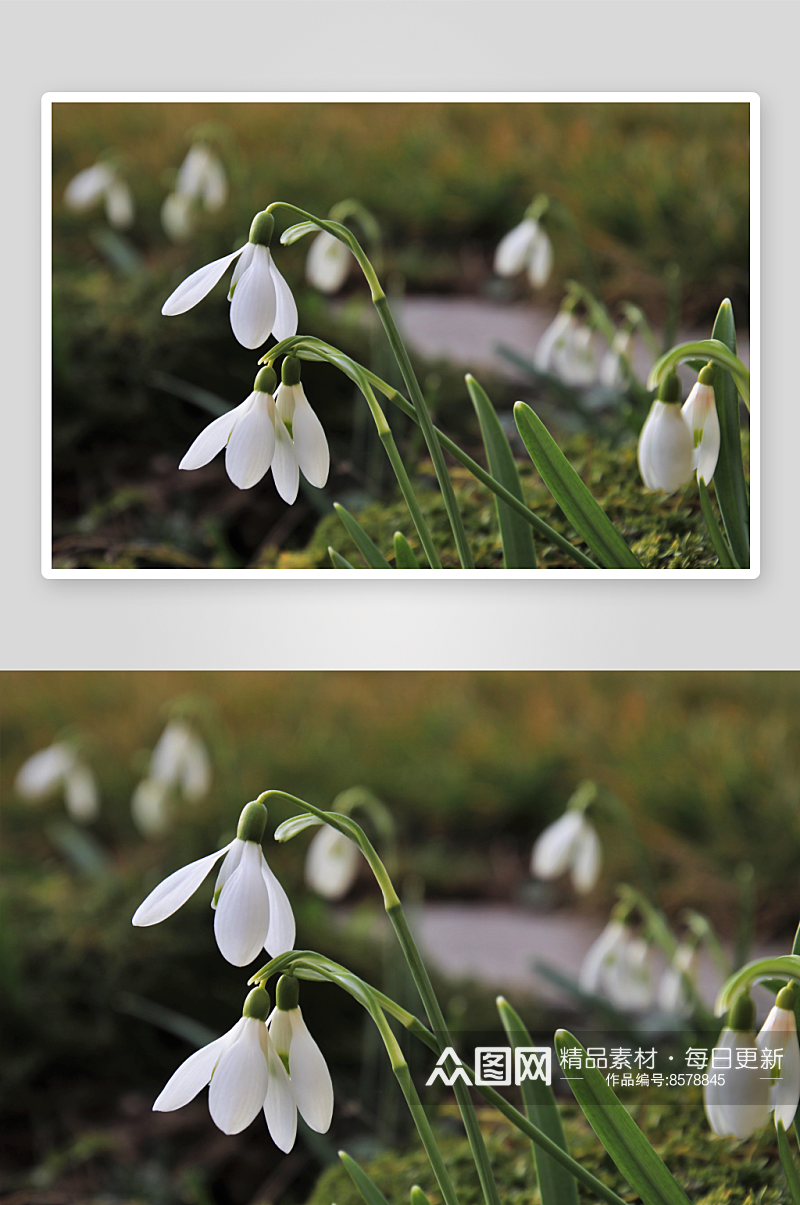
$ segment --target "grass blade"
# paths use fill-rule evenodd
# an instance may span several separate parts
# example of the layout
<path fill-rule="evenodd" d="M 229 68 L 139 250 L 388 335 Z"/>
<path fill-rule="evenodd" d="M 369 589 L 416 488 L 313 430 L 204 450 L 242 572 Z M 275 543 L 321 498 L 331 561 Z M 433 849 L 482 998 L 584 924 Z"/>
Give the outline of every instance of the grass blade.
<path fill-rule="evenodd" d="M 690 1205 L 689 1199 L 610 1087 L 599 1070 L 582 1065 L 581 1078 L 575 1077 L 569 1080 L 575 1096 L 590 1125 L 621 1173 L 646 1205 Z M 585 1052 L 574 1037 L 566 1031 L 560 1029 L 555 1036 L 555 1044 L 560 1060 L 565 1049 L 576 1049 Z"/>
<path fill-rule="evenodd" d="M 415 555 L 411 547 L 403 534 L 399 531 L 394 533 L 394 547 L 396 566 L 397 569 L 419 569 L 420 567 Z"/>
<path fill-rule="evenodd" d="M 367 1174 L 354 1159 L 345 1152 L 340 1150 L 339 1157 L 352 1180 L 367 1205 L 389 1205 L 388 1200 Z"/>
<path fill-rule="evenodd" d="M 497 480 L 523 504 L 525 500 L 519 475 L 512 451 L 496 412 L 488 396 L 476 379 L 468 374 L 466 378 L 467 387 L 480 424 L 483 441 L 491 474 Z M 538 568 L 531 526 L 496 496 L 495 501 L 500 530 L 505 568 Z"/>
<path fill-rule="evenodd" d="M 720 428 L 720 453 L 714 476 L 714 484 L 723 520 L 734 557 L 740 567 L 747 568 L 750 564 L 749 520 L 749 504 L 742 460 L 739 401 L 738 390 L 731 373 L 716 363 L 714 369 L 714 392 Z M 730 301 L 726 299 L 719 308 L 711 336 L 725 344 L 732 352 L 736 353 L 736 335 L 733 313 Z"/>
<path fill-rule="evenodd" d="M 727 569 L 736 567 L 714 514 L 708 490 L 703 480 L 698 479 L 698 485 L 702 512 L 716 553 L 721 567 Z"/>
<path fill-rule="evenodd" d="M 568 1153 L 568 1149 L 558 1109 L 552 1089 L 541 1080 L 524 1079 L 520 1086 L 525 1113 L 530 1121 Z M 578 1205 L 577 1185 L 571 1174 L 538 1146 L 532 1143 L 540 1196 L 542 1205 Z M 519 1016 L 503 997 L 497 999 L 498 1010 L 503 1026 L 514 1051 L 520 1046 L 529 1047 L 534 1043 Z"/>
<path fill-rule="evenodd" d="M 782 1123 L 776 1121 L 776 1129 L 780 1158 L 791 1194 L 794 1205 L 800 1205 L 800 1169 L 791 1151 L 787 1135 Z"/>
<path fill-rule="evenodd" d="M 342 556 L 333 548 L 329 546 L 328 553 L 334 568 L 353 570 L 355 567 Z"/>
<path fill-rule="evenodd" d="M 391 569 L 391 566 L 372 540 L 362 528 L 355 518 L 338 502 L 334 504 L 334 509 L 354 541 L 359 551 L 370 568 L 379 569 Z"/>
<path fill-rule="evenodd" d="M 514 408 L 515 421 L 531 458 L 543 480 L 568 520 L 606 568 L 620 568 L 641 569 L 640 563 L 571 465 L 534 411 L 523 402 L 517 402 Z"/>

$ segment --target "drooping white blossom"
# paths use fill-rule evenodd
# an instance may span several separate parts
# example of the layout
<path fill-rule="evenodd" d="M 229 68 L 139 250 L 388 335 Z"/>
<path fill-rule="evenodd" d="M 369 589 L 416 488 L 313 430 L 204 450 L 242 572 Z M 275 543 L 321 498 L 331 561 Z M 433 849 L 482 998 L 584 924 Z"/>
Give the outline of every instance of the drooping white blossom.
<path fill-rule="evenodd" d="M 686 977 L 693 981 L 697 975 L 698 952 L 696 944 L 684 942 L 678 945 L 671 962 L 662 975 L 658 989 L 658 1005 L 664 1012 L 678 1016 L 686 1016 L 691 1010 L 690 992 L 687 990 Z"/>
<path fill-rule="evenodd" d="M 135 215 L 133 199 L 129 186 L 109 162 L 101 161 L 78 173 L 69 183 L 65 191 L 64 200 L 68 207 L 79 212 L 89 209 L 102 199 L 105 203 L 106 216 L 110 225 L 118 229 L 126 229 L 132 225 Z"/>
<path fill-rule="evenodd" d="M 597 367 L 592 330 L 586 323 L 580 322 L 572 311 L 562 309 L 542 335 L 534 354 L 534 362 L 541 371 L 551 372 L 565 383 L 574 387 L 584 387 L 593 383 L 597 376 Z"/>
<path fill-rule="evenodd" d="M 215 910 L 214 929 L 218 947 L 227 961 L 236 966 L 244 966 L 251 962 L 263 947 L 273 957 L 293 948 L 295 937 L 294 917 L 286 894 L 266 861 L 260 844 L 267 812 L 261 804 L 250 804 L 243 810 L 236 838 L 223 848 L 176 871 L 156 887 L 140 905 L 133 917 L 133 925 L 146 926 L 161 922 L 180 908 L 194 893 L 220 858 L 224 858 L 216 883 L 212 905 Z M 261 809 L 263 817 L 255 809 Z"/>
<path fill-rule="evenodd" d="M 794 1008 L 794 989 L 790 988 L 777 993 L 776 1001 L 756 1039 L 759 1051 L 763 1054 L 770 1052 L 774 1060 L 774 1073 L 770 1094 L 770 1107 L 773 1112 L 776 1124 L 780 1122 L 786 1130 L 791 1125 L 800 1101 L 800 1053 Z"/>
<path fill-rule="evenodd" d="M 719 1137 L 734 1137 L 743 1141 L 766 1125 L 770 1116 L 770 1083 L 759 1065 L 759 1054 L 754 1032 L 724 1028 L 714 1050 L 729 1053 L 716 1056 L 716 1065 L 724 1066 L 730 1057 L 730 1067 L 715 1076 L 711 1071 L 703 1090 L 706 1115 L 712 1129 Z"/>
<path fill-rule="evenodd" d="M 610 346 L 602 358 L 598 375 L 599 383 L 610 389 L 619 389 L 625 384 L 627 376 L 626 361 L 629 360 L 633 337 L 632 331 L 623 328 L 616 331 Z"/>
<path fill-rule="evenodd" d="M 268 1125 L 276 1145 L 287 1152 L 294 1144 L 297 1110 L 311 1129 L 319 1133 L 325 1133 L 330 1127 L 334 1103 L 333 1085 L 325 1059 L 307 1027 L 298 1004 L 297 981 L 288 975 L 279 980 L 276 996 L 277 1006 L 268 1019 L 269 1032 L 278 1056 L 288 1068 L 291 1092 L 268 1093 L 265 1109 Z"/>
<path fill-rule="evenodd" d="M 693 451 L 693 466 L 697 473 L 697 477 L 708 485 L 712 480 L 716 467 L 720 449 L 721 435 L 713 385 L 701 383 L 699 379 L 692 389 L 681 410 L 681 415 L 691 435 Z"/>
<path fill-rule="evenodd" d="M 208 754 L 204 743 L 195 730 L 186 720 L 177 718 L 169 720 L 154 749 L 150 759 L 149 778 L 178 789 L 188 801 L 195 802 L 207 795 L 211 782 L 211 769 Z"/>
<path fill-rule="evenodd" d="M 306 278 L 311 285 L 327 294 L 333 294 L 339 291 L 346 281 L 353 259 L 352 253 L 342 241 L 326 231 L 321 231 L 310 244 L 305 266 Z"/>
<path fill-rule="evenodd" d="M 622 920 L 612 919 L 586 954 L 579 972 L 579 985 L 583 991 L 606 999 L 621 1011 L 632 1012 L 645 1011 L 655 1001 L 656 987 L 651 943 L 639 936 Z"/>
<path fill-rule="evenodd" d="M 563 815 L 541 833 L 533 848 L 531 860 L 531 871 L 537 877 L 544 879 L 554 879 L 570 870 L 575 891 L 583 894 L 588 893 L 594 887 L 600 872 L 602 861 L 602 848 L 595 829 L 586 817 L 583 809 L 567 809 Z"/>
<path fill-rule="evenodd" d="M 347 893 L 357 877 L 359 864 L 359 850 L 353 841 L 329 825 L 323 825 L 315 834 L 309 845 L 305 862 L 305 881 L 312 890 L 327 899 L 339 900 Z"/>
<path fill-rule="evenodd" d="M 275 265 L 269 248 L 274 222 L 271 215 L 265 211 L 255 216 L 251 227 L 249 241 L 234 252 L 200 268 L 184 280 L 173 292 L 162 307 L 162 315 L 173 316 L 183 314 L 200 302 L 211 290 L 234 261 L 238 259 L 232 277 L 228 298 L 231 303 L 230 319 L 233 332 L 240 344 L 251 349 L 261 347 L 272 334 L 280 341 L 296 333 L 298 318 L 296 304 L 288 285 Z"/>
<path fill-rule="evenodd" d="M 649 490 L 673 493 L 690 480 L 694 471 L 695 458 L 691 431 L 684 421 L 678 404 L 657 399 L 653 403 L 640 434 L 638 446 L 638 462 L 641 475 L 645 485 Z"/>
<path fill-rule="evenodd" d="M 552 268 L 553 259 L 552 244 L 540 221 L 536 219 L 528 217 L 506 234 L 501 240 L 495 252 L 494 269 L 496 274 L 506 277 L 513 276 L 526 269 L 530 284 L 535 288 L 541 287 L 548 281 Z"/>
<path fill-rule="evenodd" d="M 275 398 L 278 415 L 291 434 L 291 445 L 298 468 L 313 487 L 322 488 L 326 483 L 329 475 L 330 461 L 329 447 L 320 421 L 308 402 L 302 384 L 299 380 L 296 384 L 280 383 Z M 297 491 L 289 498 L 279 487 L 279 491 L 286 501 L 293 501 Z"/>
<path fill-rule="evenodd" d="M 96 818 L 99 812 L 99 794 L 96 781 L 92 772 L 82 760 L 74 746 L 66 741 L 55 744 L 35 754 L 25 762 L 18 772 L 15 782 L 15 790 L 19 796 L 31 802 L 36 802 L 53 795 L 62 790 L 67 811 L 71 818 L 79 823 L 86 823 Z"/>

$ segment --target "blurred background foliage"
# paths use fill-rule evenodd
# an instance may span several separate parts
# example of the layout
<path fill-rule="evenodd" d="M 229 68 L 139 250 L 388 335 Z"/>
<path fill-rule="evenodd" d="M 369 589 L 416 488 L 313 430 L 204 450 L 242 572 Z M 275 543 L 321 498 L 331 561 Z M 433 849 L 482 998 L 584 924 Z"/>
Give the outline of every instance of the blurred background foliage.
<path fill-rule="evenodd" d="M 688 906 L 710 915 L 726 942 L 734 936 L 738 903 L 737 868 L 748 862 L 755 870 L 758 937 L 790 939 L 798 914 L 797 851 L 800 828 L 800 680 L 796 674 L 728 673 L 164 673 L 4 673 L 2 723 L 3 871 L 0 961 L 3 976 L 0 1081 L 5 1147 L 0 1182 L 8 1200 L 33 1205 L 95 1201 L 170 1205 L 302 1202 L 339 1145 L 364 1158 L 403 1142 L 402 1106 L 358 1010 L 348 997 L 324 985 L 303 985 L 303 1011 L 333 1067 L 337 1106 L 332 1134 L 303 1141 L 287 1159 L 278 1156 L 259 1122 L 234 1139 L 218 1134 L 209 1119 L 204 1094 L 178 1114 L 151 1114 L 152 1099 L 188 1051 L 229 1028 L 240 1009 L 248 971 L 224 963 L 213 942 L 207 883 L 177 917 L 145 931 L 129 924 L 135 907 L 168 872 L 230 841 L 243 803 L 275 786 L 324 807 L 356 782 L 369 788 L 387 804 L 398 826 L 399 882 L 407 900 L 505 901 L 539 916 L 566 908 L 600 923 L 606 916 L 619 878 L 636 883 L 674 919 Z M 297 948 L 319 949 L 415 1007 L 414 996 L 385 940 L 376 888 L 364 871 L 343 908 L 333 908 L 303 887 L 306 836 L 283 846 L 266 839 L 266 855 L 290 895 L 298 922 Z M 566 882 L 532 883 L 529 873 L 530 846 L 584 777 L 608 786 L 628 808 L 653 868 L 643 882 L 637 852 L 600 816 L 597 821 L 606 860 L 594 893 L 576 900 Z M 181 805 L 163 837 L 145 841 L 131 821 L 130 801 L 173 700 L 190 695 L 214 768 L 213 789 L 204 801 Z M 70 724 L 82 733 L 85 757 L 98 778 L 103 808 L 97 821 L 79 830 L 67 821 L 58 799 L 35 806 L 14 796 L 13 781 L 20 766 Z M 488 1034 L 496 1031 L 492 992 L 475 984 L 439 982 L 448 1015 Z M 517 1000 L 533 1030 L 564 1023 L 564 1012 L 533 998 Z M 664 1108 L 653 1125 L 667 1141 L 675 1113 Z M 267 827 L 270 833 L 291 809 L 274 808 Z"/>
<path fill-rule="evenodd" d="M 552 313 L 570 276 L 594 286 L 613 313 L 623 298 L 641 306 L 655 326 L 664 324 L 678 278 L 683 323 L 708 327 L 722 297 L 730 296 L 741 329 L 749 320 L 749 113 L 744 104 L 439 104 L 54 104 L 53 113 L 54 564 L 63 567 L 248 567 L 302 552 L 335 498 L 358 510 L 365 502 L 391 502 L 393 489 L 379 445 L 351 385 L 326 366 L 305 369 L 306 392 L 321 414 L 333 453 L 333 475 L 324 494 L 309 489 L 287 510 L 269 481 L 242 493 L 227 480 L 221 458 L 199 472 L 179 474 L 176 463 L 209 417 L 242 400 L 251 390 L 257 356 L 238 346 L 230 332 L 223 286 L 179 320 L 160 317 L 161 303 L 185 274 L 244 242 L 254 210 L 280 198 L 321 214 L 346 197 L 357 197 L 381 222 L 386 286 L 390 296 L 432 294 L 489 299 L 499 305 L 531 299 L 524 279 L 500 280 L 492 274 L 492 253 L 503 234 L 518 223 L 533 194 L 544 190 L 575 223 L 549 226 L 555 249 L 554 275 L 536 300 Z M 298 298 L 302 331 L 334 343 L 397 383 L 356 274 L 334 305 L 303 282 L 308 240 L 279 251 L 280 267 Z M 190 241 L 173 246 L 161 227 L 159 210 L 197 130 L 210 137 L 230 178 L 230 199 L 220 212 L 200 215 Z M 63 203 L 64 189 L 76 173 L 111 153 L 135 195 L 136 221 L 124 234 L 109 228 L 100 209 L 75 214 Z M 482 457 L 475 419 L 462 381 L 465 365 L 420 362 L 416 366 L 437 418 L 466 449 Z M 552 404 L 548 421 L 567 431 L 575 420 L 539 383 L 499 376 L 482 381 L 501 412 L 519 398 Z M 592 434 L 613 473 L 608 447 L 632 435 L 613 407 L 602 434 Z M 405 418 L 390 415 L 399 443 L 413 464 L 420 442 Z M 652 499 L 644 508 L 644 539 L 657 536 L 662 512 Z"/>

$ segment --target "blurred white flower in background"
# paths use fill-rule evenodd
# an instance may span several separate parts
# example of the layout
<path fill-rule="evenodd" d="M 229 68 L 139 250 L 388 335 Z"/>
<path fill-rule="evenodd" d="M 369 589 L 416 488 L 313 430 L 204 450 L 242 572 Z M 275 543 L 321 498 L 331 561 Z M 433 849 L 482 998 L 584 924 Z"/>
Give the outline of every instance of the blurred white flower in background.
<path fill-rule="evenodd" d="M 534 288 L 542 287 L 548 280 L 552 270 L 553 258 L 552 244 L 540 221 L 532 217 L 527 217 L 502 238 L 496 250 L 494 260 L 494 270 L 497 275 L 509 277 L 526 270 L 529 281 Z"/>
<path fill-rule="evenodd" d="M 590 892 L 597 881 L 602 863 L 602 848 L 596 831 L 580 808 L 573 808 L 566 811 L 559 819 L 544 830 L 535 843 L 531 859 L 531 871 L 534 876 L 547 880 L 557 878 L 569 870 L 575 890 L 582 894 Z"/>
<path fill-rule="evenodd" d="M 305 862 L 305 880 L 308 887 L 322 897 L 332 900 L 341 899 L 349 890 L 357 878 L 359 866 L 359 850 L 353 841 L 329 825 L 323 825 L 316 833 L 309 845 Z"/>
<path fill-rule="evenodd" d="M 176 788 L 188 802 L 196 802 L 208 793 L 211 783 L 211 767 L 205 744 L 192 726 L 185 719 L 172 719 L 167 724 L 152 753 L 149 774 L 151 779 Z"/>
<path fill-rule="evenodd" d="M 353 259 L 351 251 L 341 240 L 325 231 L 321 231 L 311 243 L 306 260 L 305 269 L 306 278 L 314 287 L 327 294 L 334 294 L 340 290 L 348 276 Z"/>
<path fill-rule="evenodd" d="M 58 742 L 30 757 L 19 770 L 15 780 L 15 791 L 22 798 L 34 803 L 56 794 L 59 789 L 63 791 L 65 806 L 71 818 L 79 823 L 86 823 L 96 818 L 99 812 L 99 794 L 94 776 L 89 768 L 80 758 L 75 748 L 69 742 Z"/>
<path fill-rule="evenodd" d="M 65 190 L 64 199 L 66 205 L 75 211 L 81 212 L 89 209 L 102 199 L 105 203 L 106 216 L 110 225 L 117 229 L 128 229 L 134 221 L 135 212 L 132 194 L 127 184 L 112 165 L 105 161 L 101 161 L 78 173 L 70 182 Z"/>
<path fill-rule="evenodd" d="M 682 941 L 678 946 L 670 964 L 664 972 L 659 983 L 657 997 L 659 1006 L 664 1012 L 677 1016 L 687 1016 L 691 1011 L 691 1000 L 686 981 L 687 976 L 693 983 L 696 978 L 698 966 L 698 950 L 696 944 Z"/>
<path fill-rule="evenodd" d="M 625 328 L 616 331 L 611 344 L 604 355 L 600 365 L 598 376 L 600 384 L 610 389 L 619 389 L 625 385 L 627 378 L 626 364 L 629 360 L 632 347 L 633 335 L 631 330 Z"/>
<path fill-rule="evenodd" d="M 214 213 L 224 205 L 228 195 L 227 177 L 221 161 L 205 143 L 199 142 L 192 145 L 178 172 L 174 191 L 166 197 L 161 210 L 161 221 L 167 235 L 175 242 L 185 241 L 192 233 L 195 227 L 195 217 L 201 208 Z"/>
<path fill-rule="evenodd" d="M 596 380 L 598 372 L 592 330 L 586 323 L 580 322 L 572 312 L 562 309 L 541 336 L 534 355 L 534 362 L 541 371 L 550 372 L 569 385 L 575 387 L 588 386 Z"/>
<path fill-rule="evenodd" d="M 579 973 L 579 985 L 584 992 L 604 998 L 621 1011 L 644 1011 L 654 1003 L 656 996 L 656 987 L 651 943 L 635 933 L 622 919 L 612 919 L 584 957 Z"/>

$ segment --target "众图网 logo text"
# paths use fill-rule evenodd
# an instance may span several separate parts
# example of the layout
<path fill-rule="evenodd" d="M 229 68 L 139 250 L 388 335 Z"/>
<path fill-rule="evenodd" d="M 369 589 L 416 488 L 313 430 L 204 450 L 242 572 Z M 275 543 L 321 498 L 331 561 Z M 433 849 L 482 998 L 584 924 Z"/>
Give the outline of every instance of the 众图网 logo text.
<path fill-rule="evenodd" d="M 478 1085 L 507 1086 L 513 1083 L 518 1086 L 527 1080 L 540 1080 L 549 1086 L 552 1082 L 552 1060 L 550 1047 L 517 1047 L 515 1051 L 508 1047 L 476 1047 L 475 1052 L 475 1074 L 474 1083 Z M 445 1086 L 452 1086 L 459 1078 L 468 1084 L 472 1082 L 461 1060 L 452 1047 L 447 1047 L 440 1056 L 433 1071 L 426 1082 L 427 1087 L 439 1079 Z"/>

